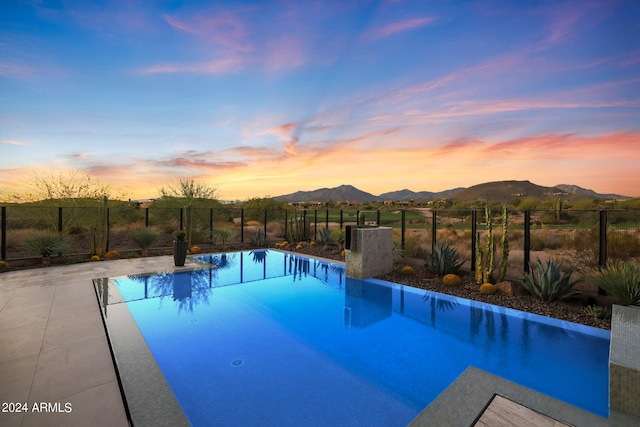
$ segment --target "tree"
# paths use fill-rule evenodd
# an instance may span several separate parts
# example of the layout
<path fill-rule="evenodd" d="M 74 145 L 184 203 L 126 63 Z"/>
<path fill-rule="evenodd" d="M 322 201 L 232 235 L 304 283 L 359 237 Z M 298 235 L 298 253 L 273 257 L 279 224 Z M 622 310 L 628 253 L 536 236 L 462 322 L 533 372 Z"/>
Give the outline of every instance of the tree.
<path fill-rule="evenodd" d="M 89 175 L 81 175 L 76 171 L 56 174 L 50 173 L 43 173 L 34 171 L 29 183 L 27 185 L 27 190 L 23 193 L 16 194 L 14 197 L 18 202 L 23 202 L 44 201 L 53 200 L 57 202 L 75 203 L 75 201 L 88 199 L 100 202 L 106 197 L 110 199 L 113 198 L 113 191 L 109 184 L 105 184 Z"/>
<path fill-rule="evenodd" d="M 283 201 L 279 201 L 269 196 L 261 198 L 256 197 L 248 199 L 242 203 L 245 213 L 245 220 L 255 220 L 261 222 L 264 220 L 264 213 L 267 209 L 267 221 L 277 220 L 281 214 L 287 207 L 287 202 Z"/>
<path fill-rule="evenodd" d="M 81 175 L 77 171 L 63 172 L 57 174 L 34 171 L 25 191 L 14 195 L 15 202 L 33 202 L 34 205 L 44 207 L 36 212 L 37 221 L 53 231 L 57 231 L 61 221 L 63 233 L 68 231 L 72 227 L 80 222 L 83 214 L 87 214 L 87 209 L 77 209 L 81 208 L 105 208 L 104 201 L 114 196 L 110 186 L 89 175 Z M 64 208 L 64 213 L 61 220 L 57 208 Z M 116 197 L 125 197 L 121 195 Z"/>
<path fill-rule="evenodd" d="M 180 179 L 178 183 L 174 183 L 161 188 L 160 191 L 162 197 L 171 197 L 185 199 L 188 201 L 192 201 L 196 199 L 206 199 L 217 200 L 219 197 L 219 191 L 218 187 L 209 185 L 204 183 L 198 183 L 193 179 Z"/>
<path fill-rule="evenodd" d="M 194 224 L 197 220 L 194 216 L 193 208 L 204 207 L 213 207 L 211 202 L 219 206 L 220 204 L 217 200 L 219 192 L 218 188 L 204 183 L 198 183 L 193 179 L 181 179 L 176 183 L 174 183 L 160 189 L 160 193 L 166 203 L 158 203 L 159 206 L 167 204 L 172 205 L 176 201 L 181 202 L 186 211 L 185 222 L 186 237 L 188 242 L 193 242 L 192 235 Z"/>

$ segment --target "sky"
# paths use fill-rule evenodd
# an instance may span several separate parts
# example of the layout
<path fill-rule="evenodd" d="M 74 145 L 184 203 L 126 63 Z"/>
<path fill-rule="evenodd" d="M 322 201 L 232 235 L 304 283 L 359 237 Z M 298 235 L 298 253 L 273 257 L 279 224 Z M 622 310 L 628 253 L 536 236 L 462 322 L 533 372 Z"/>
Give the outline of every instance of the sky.
<path fill-rule="evenodd" d="M 244 200 L 349 184 L 375 195 L 397 190 L 438 191 L 502 180 L 528 180 L 539 185 L 573 184 L 599 192 L 640 197 L 640 2 L 636 0 L 457 1 L 288 1 L 1 0 L 0 5 L 0 197 L 25 191 L 33 174 L 87 174 L 132 199 L 158 197 L 160 188 L 186 178 L 217 187 L 222 200 Z"/>

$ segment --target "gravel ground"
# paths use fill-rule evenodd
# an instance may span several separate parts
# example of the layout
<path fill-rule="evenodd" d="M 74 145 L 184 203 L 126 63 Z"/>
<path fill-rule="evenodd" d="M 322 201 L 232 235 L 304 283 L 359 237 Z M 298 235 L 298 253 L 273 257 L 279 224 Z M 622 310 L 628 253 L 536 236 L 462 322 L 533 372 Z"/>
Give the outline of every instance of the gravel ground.
<path fill-rule="evenodd" d="M 479 292 L 479 288 L 471 274 L 461 273 L 462 285 L 452 288 L 443 284 L 441 279 L 426 271 L 418 260 L 403 260 L 394 264 L 394 272 L 378 277 L 380 279 L 424 289 L 510 308 L 604 329 L 610 329 L 611 323 L 609 319 L 597 319 L 586 313 L 583 302 L 578 301 L 546 303 L 530 295 L 509 296 L 504 294 L 484 295 Z M 306 246 L 297 250 L 291 248 L 294 252 L 337 260 L 345 261 L 336 248 L 326 250 L 319 246 Z M 414 268 L 415 275 L 405 275 L 401 273 L 401 268 L 409 264 Z M 521 289 L 522 293 L 527 292 Z"/>

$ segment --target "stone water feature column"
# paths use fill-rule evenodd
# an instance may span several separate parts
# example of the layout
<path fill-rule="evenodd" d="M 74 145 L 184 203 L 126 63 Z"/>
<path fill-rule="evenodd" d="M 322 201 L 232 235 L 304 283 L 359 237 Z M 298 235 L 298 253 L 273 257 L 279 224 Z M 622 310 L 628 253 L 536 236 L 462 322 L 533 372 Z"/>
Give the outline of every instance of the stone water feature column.
<path fill-rule="evenodd" d="M 390 272 L 393 268 L 393 231 L 391 227 L 366 226 L 346 226 L 346 232 L 345 259 L 347 276 L 362 279 L 372 277 Z"/>
<path fill-rule="evenodd" d="M 616 409 L 640 416 L 640 308 L 614 305 L 612 314 L 609 364 L 610 384 L 610 409 Z"/>

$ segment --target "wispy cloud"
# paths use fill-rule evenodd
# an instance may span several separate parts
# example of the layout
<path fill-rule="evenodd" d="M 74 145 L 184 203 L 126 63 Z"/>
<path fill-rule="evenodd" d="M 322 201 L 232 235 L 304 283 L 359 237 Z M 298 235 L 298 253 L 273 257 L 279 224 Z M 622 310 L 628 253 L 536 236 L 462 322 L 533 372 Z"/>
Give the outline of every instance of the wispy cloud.
<path fill-rule="evenodd" d="M 4 144 L 20 146 L 25 146 L 32 145 L 26 142 L 16 140 L 2 139 L 1 141 L 0 139 L 0 143 Z"/>
<path fill-rule="evenodd" d="M 191 74 L 212 75 L 229 73 L 240 70 L 244 67 L 244 59 L 237 57 L 230 57 L 212 61 L 197 63 L 173 63 L 159 64 L 139 69 L 137 73 L 142 75 L 165 74 L 184 73 Z"/>
<path fill-rule="evenodd" d="M 36 71 L 33 67 L 26 65 L 16 63 L 6 62 L 0 62 L 0 76 L 10 78 L 24 78 L 29 77 L 34 75 Z"/>
<path fill-rule="evenodd" d="M 433 17 L 425 17 L 421 18 L 416 18 L 395 22 L 369 31 L 364 34 L 364 38 L 369 41 L 373 41 L 391 36 L 395 34 L 422 27 L 431 23 L 436 19 Z"/>

